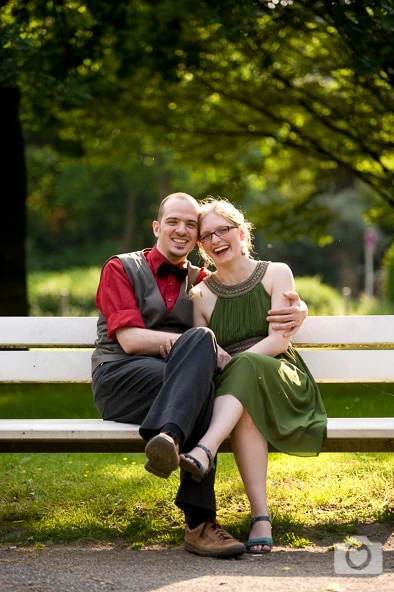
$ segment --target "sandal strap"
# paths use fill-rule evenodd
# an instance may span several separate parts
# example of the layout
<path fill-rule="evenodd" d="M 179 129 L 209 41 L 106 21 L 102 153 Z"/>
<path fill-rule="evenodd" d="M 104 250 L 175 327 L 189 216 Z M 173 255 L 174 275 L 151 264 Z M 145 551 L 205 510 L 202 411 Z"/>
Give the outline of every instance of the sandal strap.
<path fill-rule="evenodd" d="M 273 541 L 272 537 L 263 537 L 259 538 L 253 539 L 248 539 L 248 541 L 244 545 L 248 548 L 259 545 L 272 547 L 273 545 Z"/>
<path fill-rule="evenodd" d="M 211 452 L 205 445 L 201 444 L 197 444 L 196 448 L 197 447 L 203 450 L 206 454 L 208 458 L 209 462 L 209 468 L 213 463 L 213 457 Z"/>
<path fill-rule="evenodd" d="M 251 517 L 250 524 L 251 528 L 256 522 L 266 521 L 271 523 L 270 517 L 266 515 L 262 516 Z"/>

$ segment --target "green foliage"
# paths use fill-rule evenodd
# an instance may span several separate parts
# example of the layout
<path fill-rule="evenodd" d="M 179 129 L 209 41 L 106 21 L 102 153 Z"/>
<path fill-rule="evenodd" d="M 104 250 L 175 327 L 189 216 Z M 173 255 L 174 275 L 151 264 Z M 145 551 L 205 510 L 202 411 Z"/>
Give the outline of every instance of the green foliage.
<path fill-rule="evenodd" d="M 85 269 L 74 269 L 58 272 L 36 272 L 29 275 L 28 286 L 30 309 L 31 316 L 97 316 L 97 309 L 95 305 L 95 297 L 101 268 L 87 268 Z"/>
<path fill-rule="evenodd" d="M 209 193 L 230 188 L 236 194 L 253 187 L 273 206 L 265 192 L 270 183 L 301 217 L 314 214 L 310 205 L 321 192 L 334 193 L 352 178 L 360 178 L 391 207 L 394 166 L 392 147 L 392 76 L 390 58 L 393 52 L 393 7 L 367 2 L 337 3 L 298 1 L 291 4 L 227 0 L 219 6 L 204 0 L 190 7 L 173 0 L 118 2 L 115 9 L 95 0 L 65 4 L 30 0 L 21 11 L 13 0 L 5 10 L 9 35 L 7 68 L 26 92 L 22 112 L 24 128 L 32 131 L 49 122 L 56 135 L 50 139 L 62 149 L 74 144 L 90 155 L 99 153 L 124 164 L 131 159 L 142 142 L 146 155 L 153 158 L 160 150 L 171 150 L 176 164 L 180 162 L 205 181 Z M 32 54 L 22 51 L 14 55 L 22 41 L 29 44 Z M 318 218 L 325 222 L 320 203 L 316 206 Z M 39 117 L 30 117 L 33 110 L 39 112 Z"/>
<path fill-rule="evenodd" d="M 28 225 L 29 234 L 28 249 L 28 270 L 68 268 L 78 266 L 102 265 L 109 256 L 149 245 L 153 242 L 151 223 L 157 212 L 157 173 L 152 173 L 149 166 L 144 166 L 142 155 L 138 163 L 131 163 L 127 169 L 101 162 L 89 162 L 82 160 L 63 159 L 49 146 L 39 149 L 32 146 L 27 151 L 30 172 L 28 206 L 29 210 Z"/>
<path fill-rule="evenodd" d="M 384 296 L 388 302 L 394 305 L 394 242 L 386 253 L 383 259 L 383 275 L 384 273 L 383 286 Z"/>
<path fill-rule="evenodd" d="M 394 314 L 394 301 L 392 304 L 387 300 L 383 299 L 379 299 L 375 297 L 369 297 L 363 293 L 358 301 L 351 300 L 350 305 L 350 314 L 369 315 L 390 315 Z"/>
<path fill-rule="evenodd" d="M 166 176 L 178 187 L 189 186 L 192 180 L 196 190 L 203 188 L 194 179 L 178 169 L 171 170 L 171 161 L 162 154 L 153 159 L 141 154 L 135 163 L 123 168 L 106 163 L 97 157 L 92 161 L 63 159 L 49 146 L 38 148 L 30 146 L 27 152 L 29 168 L 28 228 L 29 236 L 27 246 L 29 271 L 100 265 L 111 255 L 152 245 L 153 241 L 151 222 L 156 216 L 159 190 L 163 196 L 169 190 L 168 183 L 161 183 Z M 235 197 L 256 227 L 256 252 L 263 258 L 286 261 L 296 275 L 320 275 L 323 281 L 340 289 L 343 285 L 350 286 L 355 297 L 361 288 L 362 279 L 360 271 L 363 259 L 364 227 L 363 212 L 368 202 L 366 193 L 359 186 L 339 192 L 335 197 L 330 194 L 322 195 L 313 202 L 301 218 L 289 208 L 286 200 L 272 189 L 266 193 L 267 203 L 251 189 Z M 379 265 L 384 238 L 378 240 L 376 259 Z"/>
<path fill-rule="evenodd" d="M 100 272 L 100 267 L 70 269 L 57 272 L 31 272 L 28 277 L 28 284 L 30 311 L 31 316 L 55 316 L 63 314 L 70 316 L 85 316 L 96 315 L 95 298 Z M 308 303 L 310 315 L 323 314 L 343 314 L 343 302 L 341 296 L 332 288 L 321 283 L 320 278 L 316 277 L 304 277 L 296 278 L 296 286 L 303 299 Z"/>
<path fill-rule="evenodd" d="M 333 244 L 327 251 L 331 270 L 296 269 L 298 275 L 321 273 L 324 280 L 340 289 L 345 282 L 331 261 L 350 253 L 346 269 L 355 276 L 360 265 L 360 242 L 347 231 L 337 238 L 331 224 L 337 217 L 344 219 L 361 192 L 368 195 L 358 218 L 371 206 L 371 200 L 380 194 L 379 220 L 384 220 L 392 195 L 390 180 L 392 165 L 389 139 L 392 122 L 388 114 L 391 98 L 387 64 L 388 44 L 380 43 L 390 26 L 390 9 L 373 8 L 372 15 L 363 3 L 359 18 L 371 48 L 363 63 L 354 48 L 354 6 L 345 4 L 334 9 L 322 2 L 270 7 L 265 3 L 225 1 L 226 10 L 203 1 L 190 8 L 170 0 L 118 3 L 116 13 L 110 15 L 94 1 L 57 9 L 30 1 L 27 14 L 34 22 L 28 35 L 48 58 L 45 64 L 50 73 L 52 50 L 56 66 L 58 58 L 57 35 L 60 25 L 68 32 L 60 47 L 73 58 L 51 74 L 67 86 L 70 78 L 90 88 L 90 99 L 66 110 L 58 95 L 46 111 L 58 136 L 48 136 L 51 146 L 63 152 L 76 143 L 85 159 L 73 164 L 57 158 L 52 186 L 45 191 L 39 180 L 49 172 L 29 155 L 30 174 L 28 269 L 69 267 L 73 265 L 99 265 L 111 254 L 150 244 L 150 210 L 167 192 L 180 187 L 198 196 L 221 194 L 246 207 L 257 227 L 270 229 L 270 240 L 302 241 L 306 237 L 321 245 Z M 31 128 L 29 110 L 33 104 L 39 107 L 43 97 L 28 93 L 21 113 L 30 143 L 42 137 Z M 43 19 L 49 19 L 45 35 L 38 35 Z M 359 293 L 358 278 L 353 277 L 352 292 Z M 332 206 L 341 192 L 341 208 Z M 348 236 L 352 251 L 343 246 Z M 135 205 L 130 211 L 130 192 Z M 55 23 L 51 10 L 60 18 Z"/>
<path fill-rule="evenodd" d="M 204 0 L 190 5 L 169 0 L 136 0 L 113 3 L 92 0 L 63 3 L 43 0 L 9 1 L 1 6 L 0 86 L 18 86 L 23 97 L 20 118 L 29 145 L 50 146 L 54 152 L 84 160 L 68 167 L 57 161 L 58 177 L 38 165 L 37 176 L 43 175 L 30 192 L 29 269 L 98 265 L 111 253 L 146 245 L 146 212 L 179 182 L 180 187 L 194 194 L 220 193 L 239 203 L 252 204 L 257 225 L 266 222 L 280 236 L 291 242 L 307 236 L 322 245 L 330 241 L 333 212 L 328 203 L 344 187 L 368 187 L 369 200 L 380 198 L 370 215 L 383 224 L 393 206 L 394 155 L 393 150 L 393 8 L 390 3 L 301 1 L 291 3 L 245 0 L 227 0 L 219 4 Z M 19 220 L 24 196 L 19 196 L 8 218 Z M 112 172 L 98 172 L 97 161 L 106 164 Z M 87 163 L 91 163 L 95 184 L 86 172 Z M 10 278 L 4 280 L 6 298 Z M 26 260 L 19 252 L 16 261 Z M 24 286 L 21 271 L 17 279 Z M 17 238 L 24 246 L 24 235 Z"/>
<path fill-rule="evenodd" d="M 273 192 L 271 196 L 272 202 L 263 207 L 257 195 L 249 195 L 244 204 L 245 211 L 256 227 L 255 238 L 256 251 L 260 257 L 276 261 L 285 261 L 291 268 L 295 276 L 320 276 L 323 283 L 331 285 L 339 291 L 345 286 L 350 288 L 353 298 L 357 298 L 364 289 L 364 238 L 366 226 L 365 213 L 369 199 L 368 193 L 359 183 L 355 186 L 343 189 L 334 195 L 329 193 L 319 195 L 309 206 L 315 212 L 309 217 L 309 210 L 304 210 L 304 219 L 298 217 L 298 213 L 287 207 L 285 199 Z M 377 241 L 374 256 L 376 268 L 379 268 L 386 244 L 392 234 L 391 230 L 376 226 Z M 294 236 L 298 236 L 298 240 L 289 240 Z"/>
<path fill-rule="evenodd" d="M 33 272 L 28 275 L 28 285 L 30 312 L 31 316 L 56 316 L 60 315 L 73 316 L 97 316 L 97 309 L 95 305 L 95 297 L 100 274 L 100 267 L 90 267 L 88 268 L 73 268 L 55 272 L 51 271 Z M 330 286 L 322 283 L 320 276 L 307 277 L 298 275 L 295 280 L 297 290 L 303 299 L 307 302 L 310 315 L 374 314 L 392 314 L 392 307 L 386 307 L 375 299 L 362 298 L 358 300 L 353 299 L 346 305 L 344 299 L 340 293 Z"/>
<path fill-rule="evenodd" d="M 322 284 L 319 277 L 315 276 L 316 277 L 298 277 L 295 279 L 297 292 L 301 295 L 303 300 L 307 303 L 310 315 L 339 315 L 344 314 L 344 301 L 340 294 L 330 286 Z"/>
<path fill-rule="evenodd" d="M 154 4 L 147 2 L 134 15 L 137 30 L 143 27 L 147 36 L 140 47 L 145 51 L 146 78 L 143 93 L 140 85 L 133 85 L 133 94 L 121 95 L 126 104 L 138 105 L 138 113 L 148 118 L 150 127 L 166 134 L 166 140 L 181 142 L 183 160 L 199 151 L 199 157 L 216 170 L 227 168 L 227 185 L 231 187 L 254 184 L 263 191 L 268 180 L 278 187 L 287 200 L 307 204 L 315 195 L 315 184 L 336 190 L 348 170 L 377 192 L 392 207 L 393 154 L 390 139 L 392 100 L 392 77 L 388 57 L 392 48 L 392 9 L 386 5 L 382 8 L 364 3 L 336 3 L 335 11 L 327 2 L 296 2 L 289 6 L 276 5 L 273 11 L 267 3 L 227 2 L 229 10 L 220 10 L 205 1 L 195 5 L 192 11 L 168 0 L 162 0 Z M 362 27 L 368 40 L 368 58 L 361 59 L 354 40 Z"/>
<path fill-rule="evenodd" d="M 44 0 L 30 0 L 21 4 L 15 0 L 9 0 L 1 9 L 1 19 L 5 26 L 2 32 L 2 56 L 5 60 L 2 64 L 0 84 L 13 86 L 18 85 L 29 92 L 29 99 L 26 106 L 30 113 L 34 112 L 42 121 L 29 121 L 29 129 L 35 129 L 44 122 L 53 124 L 52 118 L 59 115 L 58 106 L 65 108 L 78 107 L 87 104 L 99 89 L 104 93 L 103 76 L 110 76 L 116 64 L 109 59 L 119 41 L 115 34 L 116 28 L 127 20 L 128 2 L 117 2 L 114 6 L 94 0 L 70 3 L 48 2 Z"/>

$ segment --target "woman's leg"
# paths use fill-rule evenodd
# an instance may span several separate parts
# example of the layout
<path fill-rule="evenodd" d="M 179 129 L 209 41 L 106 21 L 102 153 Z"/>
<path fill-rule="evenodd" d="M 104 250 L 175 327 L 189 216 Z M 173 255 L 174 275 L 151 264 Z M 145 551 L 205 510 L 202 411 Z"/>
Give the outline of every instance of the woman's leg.
<path fill-rule="evenodd" d="M 239 400 L 232 395 L 227 394 L 219 396 L 215 399 L 212 416 L 209 428 L 199 442 L 211 452 L 213 458 L 216 456 L 220 444 L 228 437 L 239 420 L 243 413 L 243 407 Z M 191 450 L 189 454 L 200 463 L 204 467 L 208 467 L 208 458 L 206 452 L 197 446 Z"/>
<path fill-rule="evenodd" d="M 232 432 L 231 439 L 232 447 L 235 458 L 245 489 L 250 505 L 252 517 L 261 516 L 268 516 L 266 488 L 268 455 L 268 446 L 267 441 L 256 427 L 252 419 L 245 410 Z M 264 521 L 259 521 L 252 526 L 249 537 L 251 539 L 267 537 L 271 537 L 271 527 L 270 522 Z M 250 552 L 256 552 L 269 551 L 268 547 L 264 545 L 255 545 L 250 548 Z"/>

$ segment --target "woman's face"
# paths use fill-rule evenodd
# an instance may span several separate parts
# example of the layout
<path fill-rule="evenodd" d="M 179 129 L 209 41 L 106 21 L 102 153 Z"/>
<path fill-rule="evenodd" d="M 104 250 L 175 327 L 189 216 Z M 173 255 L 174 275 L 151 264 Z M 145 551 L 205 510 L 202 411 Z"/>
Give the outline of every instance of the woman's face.
<path fill-rule="evenodd" d="M 241 242 L 240 229 L 226 218 L 214 212 L 204 215 L 200 222 L 200 232 L 199 237 L 200 243 L 207 255 L 211 258 L 215 265 L 227 262 L 232 259 L 234 255 L 240 254 L 241 248 Z"/>

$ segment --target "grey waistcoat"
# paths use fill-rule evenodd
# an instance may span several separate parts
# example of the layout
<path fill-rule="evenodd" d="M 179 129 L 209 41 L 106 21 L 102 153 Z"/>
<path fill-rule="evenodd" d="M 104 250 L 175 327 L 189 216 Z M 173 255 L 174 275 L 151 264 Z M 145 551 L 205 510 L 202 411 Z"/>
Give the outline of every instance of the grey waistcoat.
<path fill-rule="evenodd" d="M 188 294 L 200 272 L 200 268 L 192 265 L 188 261 L 188 275 L 182 283 L 179 296 L 171 312 L 167 312 L 167 307 L 161 295 L 152 272 L 145 258 L 143 250 L 138 252 L 121 254 L 116 256 L 120 260 L 133 288 L 137 303 L 145 324 L 146 328 L 153 330 L 181 333 L 193 325 L 192 302 Z M 107 322 L 100 310 L 97 326 L 97 338 L 95 344 L 95 349 L 92 355 L 92 372 L 100 363 L 123 359 L 129 357 L 117 342 L 110 340 L 107 336 Z"/>

